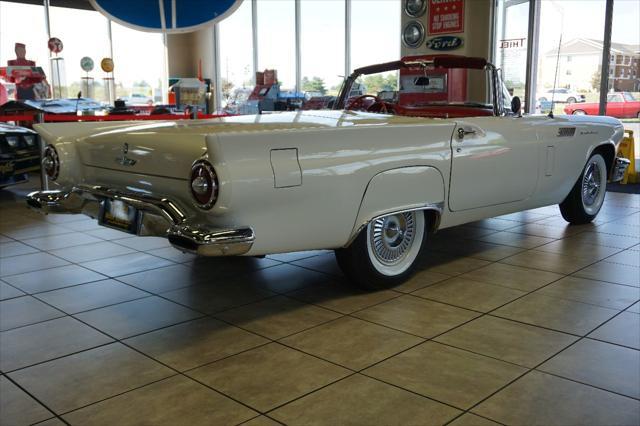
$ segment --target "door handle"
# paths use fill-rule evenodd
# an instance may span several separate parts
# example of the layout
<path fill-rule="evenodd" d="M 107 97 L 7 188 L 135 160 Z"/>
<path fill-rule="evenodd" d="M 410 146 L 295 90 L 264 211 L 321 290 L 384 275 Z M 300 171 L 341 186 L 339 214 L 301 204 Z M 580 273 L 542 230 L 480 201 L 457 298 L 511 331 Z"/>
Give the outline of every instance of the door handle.
<path fill-rule="evenodd" d="M 465 129 L 461 127 L 462 128 L 458 128 L 458 138 L 460 139 L 464 139 L 465 135 L 473 134 L 477 134 L 475 130 L 465 130 Z"/>

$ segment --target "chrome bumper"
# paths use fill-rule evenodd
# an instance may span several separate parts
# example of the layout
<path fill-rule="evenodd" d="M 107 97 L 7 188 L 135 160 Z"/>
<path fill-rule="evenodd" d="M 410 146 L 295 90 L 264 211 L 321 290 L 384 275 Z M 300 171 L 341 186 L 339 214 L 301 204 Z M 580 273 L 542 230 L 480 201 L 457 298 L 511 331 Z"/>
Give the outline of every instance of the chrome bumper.
<path fill-rule="evenodd" d="M 101 203 L 107 199 L 120 201 L 135 208 L 141 213 L 137 226 L 137 236 L 156 236 L 167 237 L 172 245 L 179 250 L 205 256 L 219 256 L 242 255 L 250 250 L 255 240 L 254 232 L 249 226 L 231 229 L 212 228 L 197 223 L 191 218 L 187 218 L 185 214 L 175 203 L 168 199 L 124 192 L 100 186 L 78 185 L 68 192 L 58 191 L 39 191 L 31 193 L 27 196 L 27 205 L 32 209 L 42 213 L 76 214 L 83 213 L 95 219 L 99 216 Z"/>
<path fill-rule="evenodd" d="M 610 182 L 618 182 L 622 180 L 626 171 L 630 164 L 630 160 L 620 157 L 615 157 L 614 164 L 612 170 Z"/>

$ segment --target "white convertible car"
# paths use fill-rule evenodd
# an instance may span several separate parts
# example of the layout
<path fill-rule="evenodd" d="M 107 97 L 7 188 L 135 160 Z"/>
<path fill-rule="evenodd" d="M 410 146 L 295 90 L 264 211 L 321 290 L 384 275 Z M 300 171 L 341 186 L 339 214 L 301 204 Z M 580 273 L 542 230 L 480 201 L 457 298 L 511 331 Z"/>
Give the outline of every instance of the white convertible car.
<path fill-rule="evenodd" d="M 205 256 L 253 256 L 314 249 L 334 249 L 341 268 L 351 280 L 370 289 L 397 285 L 414 271 L 432 232 L 489 217 L 559 203 L 563 217 L 571 223 L 588 223 L 597 215 L 603 203 L 607 179 L 619 180 L 628 163 L 615 155 L 624 131 L 620 121 L 607 117 L 563 116 L 519 116 L 518 99 L 514 99 L 513 111 L 496 69 L 482 59 L 455 57 L 398 61 L 360 69 L 347 79 L 335 107 L 343 109 L 349 89 L 358 75 L 397 69 L 424 72 L 412 86 L 430 86 L 428 75 L 434 71 L 465 67 L 486 73 L 489 103 L 428 104 L 390 105 L 377 98 L 365 109 L 392 112 L 380 113 L 342 109 L 310 111 L 189 121 L 42 124 L 35 127 L 47 144 L 43 160 L 51 190 L 34 192 L 28 196 L 28 206 L 45 213 L 83 213 L 98 220 L 99 224 L 141 236 L 166 236 L 175 248 Z M 443 118 L 414 117 L 427 109 L 433 117 L 441 106 Z"/>

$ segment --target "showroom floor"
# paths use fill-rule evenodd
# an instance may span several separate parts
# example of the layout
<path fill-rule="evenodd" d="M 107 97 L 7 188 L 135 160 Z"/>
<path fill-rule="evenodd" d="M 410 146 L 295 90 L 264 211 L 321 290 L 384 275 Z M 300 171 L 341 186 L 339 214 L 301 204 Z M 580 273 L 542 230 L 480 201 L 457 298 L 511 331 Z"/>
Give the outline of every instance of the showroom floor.
<path fill-rule="evenodd" d="M 23 198 L 29 186 L 0 191 L 0 371 L 0 424 L 33 424 L 177 424 L 326 425 L 358 424 L 545 425 L 637 425 L 640 421 L 640 195 L 610 193 L 595 225 L 567 227 L 555 206 L 501 217 L 440 232 L 433 239 L 430 261 L 411 281 L 394 290 L 364 294 L 343 283 L 331 252 L 310 252 L 270 256 L 264 259 L 196 259 L 170 248 L 163 239 L 131 237 L 99 226 L 82 216 L 40 216 L 25 209 Z"/>

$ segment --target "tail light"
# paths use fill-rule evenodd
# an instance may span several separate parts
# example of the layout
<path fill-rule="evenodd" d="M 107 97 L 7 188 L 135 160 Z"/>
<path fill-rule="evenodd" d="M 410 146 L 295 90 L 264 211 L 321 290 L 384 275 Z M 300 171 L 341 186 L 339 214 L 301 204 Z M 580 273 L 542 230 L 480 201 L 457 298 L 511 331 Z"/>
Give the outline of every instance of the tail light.
<path fill-rule="evenodd" d="M 59 157 L 57 152 L 53 145 L 47 145 L 44 151 L 42 161 L 42 166 L 47 174 L 48 178 L 55 181 L 59 174 L 60 166 Z"/>
<path fill-rule="evenodd" d="M 207 160 L 198 160 L 192 165 L 190 180 L 190 188 L 192 196 L 198 206 L 203 209 L 210 209 L 216 202 L 218 195 L 218 181 L 217 176 L 213 167 Z"/>

